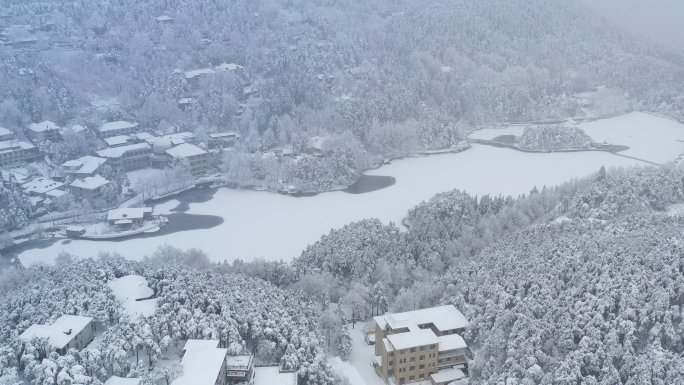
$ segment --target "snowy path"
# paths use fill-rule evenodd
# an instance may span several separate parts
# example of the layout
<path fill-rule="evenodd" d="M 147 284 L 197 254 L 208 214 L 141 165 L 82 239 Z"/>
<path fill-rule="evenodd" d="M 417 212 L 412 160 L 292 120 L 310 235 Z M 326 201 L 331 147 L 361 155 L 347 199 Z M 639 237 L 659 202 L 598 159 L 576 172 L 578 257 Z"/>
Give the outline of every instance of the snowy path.
<path fill-rule="evenodd" d="M 337 374 L 348 378 L 352 385 L 385 385 L 381 378 L 377 376 L 372 365 L 374 357 L 374 345 L 366 345 L 361 329 L 362 323 L 357 323 L 356 328 L 352 329 L 351 325 L 348 326 L 353 343 L 352 352 L 348 361 L 341 361 L 339 357 L 335 357 L 329 360 L 330 363 Z"/>

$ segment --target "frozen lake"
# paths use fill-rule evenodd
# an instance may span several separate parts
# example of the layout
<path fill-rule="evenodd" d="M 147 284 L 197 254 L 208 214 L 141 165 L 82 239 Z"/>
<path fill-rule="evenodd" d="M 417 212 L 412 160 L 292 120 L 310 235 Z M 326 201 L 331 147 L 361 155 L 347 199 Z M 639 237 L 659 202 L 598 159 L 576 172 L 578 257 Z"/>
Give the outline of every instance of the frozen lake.
<path fill-rule="evenodd" d="M 645 164 L 641 161 L 602 152 L 552 153 L 530 153 L 479 145 L 461 153 L 403 159 L 367 174 L 396 177 L 396 183 L 384 189 L 362 194 L 334 192 L 299 198 L 270 193 L 220 188 L 210 201 L 190 204 L 187 214 L 220 216 L 225 220 L 219 225 L 209 229 L 186 231 L 146 238 L 138 238 L 117 242 L 79 240 L 59 241 L 46 248 L 26 250 L 18 255 L 25 265 L 40 261 L 52 263 L 61 249 L 82 257 L 96 256 L 100 250 L 120 253 L 129 259 L 139 259 L 154 252 L 157 246 L 165 243 L 182 248 L 196 247 L 205 250 L 213 261 L 262 258 L 269 260 L 290 260 L 322 235 L 351 222 L 367 218 L 378 218 L 385 223 L 400 223 L 409 209 L 438 193 L 458 188 L 473 194 L 514 195 L 527 194 L 533 187 L 552 186 L 596 172 L 601 166 L 620 167 Z M 629 139 L 633 156 L 659 163 L 674 159 L 684 151 L 684 143 L 677 141 L 684 138 L 684 125 L 650 115 L 637 113 L 596 122 L 587 130 L 592 136 L 609 135 L 614 144 L 621 144 Z M 635 138 L 641 129 L 650 131 L 653 135 Z M 166 213 L 176 204 L 172 201 L 162 204 Z M 628 125 L 625 121 L 637 120 L 636 126 Z"/>

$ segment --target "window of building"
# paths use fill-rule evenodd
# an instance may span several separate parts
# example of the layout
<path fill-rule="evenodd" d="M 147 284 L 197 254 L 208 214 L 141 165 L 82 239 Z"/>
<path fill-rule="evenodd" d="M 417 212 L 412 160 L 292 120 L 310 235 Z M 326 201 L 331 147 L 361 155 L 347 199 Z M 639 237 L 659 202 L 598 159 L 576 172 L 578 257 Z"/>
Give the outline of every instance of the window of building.
<path fill-rule="evenodd" d="M 424 360 L 425 360 L 425 355 L 421 355 L 419 358 L 421 361 Z"/>
<path fill-rule="evenodd" d="M 410 362 L 415 362 L 416 358 L 417 357 L 411 357 L 410 360 Z"/>
<path fill-rule="evenodd" d="M 431 344 L 430 347 L 431 351 L 433 348 L 434 350 L 436 345 L 435 344 Z"/>
<path fill-rule="evenodd" d="M 388 370 L 388 374 L 389 376 L 393 376 L 394 372 L 393 369 L 389 369 L 391 370 Z"/>
<path fill-rule="evenodd" d="M 448 357 L 447 360 L 449 363 L 451 361 L 451 357 Z"/>
<path fill-rule="evenodd" d="M 409 371 L 415 371 L 415 366 L 410 366 L 409 369 Z"/>
<path fill-rule="evenodd" d="M 403 377 L 399 379 L 399 381 L 400 385 L 402 385 L 406 383 L 405 378 L 406 377 Z"/>
<path fill-rule="evenodd" d="M 409 381 L 414 381 L 415 380 L 415 376 L 410 376 L 409 379 Z"/>
<path fill-rule="evenodd" d="M 400 352 L 401 355 L 406 354 L 406 349 L 401 349 Z"/>
<path fill-rule="evenodd" d="M 425 375 L 424 374 L 420 374 L 419 377 L 419 379 L 424 379 Z"/>
<path fill-rule="evenodd" d="M 389 366 L 393 366 L 393 361 L 389 361 Z"/>
<path fill-rule="evenodd" d="M 425 351 L 426 350 L 426 346 L 421 346 L 420 349 L 420 351 Z"/>
<path fill-rule="evenodd" d="M 419 365 L 419 370 L 424 370 L 425 369 L 425 365 L 424 364 L 420 364 L 422 365 Z"/>
<path fill-rule="evenodd" d="M 411 348 L 410 351 L 412 353 L 414 353 L 416 350 L 415 346 L 414 348 Z"/>

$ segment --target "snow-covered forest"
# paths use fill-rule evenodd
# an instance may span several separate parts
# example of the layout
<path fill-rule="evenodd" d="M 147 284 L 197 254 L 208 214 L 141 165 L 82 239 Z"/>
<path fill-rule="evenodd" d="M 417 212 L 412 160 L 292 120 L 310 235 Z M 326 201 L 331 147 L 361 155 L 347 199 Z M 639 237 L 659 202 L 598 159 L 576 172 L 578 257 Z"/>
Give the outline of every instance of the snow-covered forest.
<path fill-rule="evenodd" d="M 214 194 L 223 185 L 281 192 L 286 199 L 351 186 L 366 171 L 397 158 L 476 149 L 473 129 L 528 126 L 512 145 L 524 156 L 563 156 L 575 153 L 533 154 L 558 150 L 610 149 L 611 130 L 570 125 L 638 110 L 684 122 L 684 55 L 651 44 L 613 28 L 574 0 L 397 0 L 111 1 L 0 0 L 0 129 L 2 161 L 0 192 L 0 248 L 42 238 L 45 227 L 74 236 L 74 216 L 85 226 L 134 226 L 131 218 L 108 220 L 111 207 L 138 210 L 150 200 L 177 199 L 173 214 L 194 226 L 173 231 L 209 231 L 197 217 L 239 223 L 252 210 L 195 213 L 177 208 L 195 203 L 168 196 L 196 188 Z M 178 359 L 188 339 L 214 340 L 232 356 L 249 352 L 257 364 L 272 364 L 297 376 L 300 385 L 349 385 L 330 363 L 330 357 L 352 358 L 359 323 L 381 314 L 453 304 L 470 322 L 463 333 L 469 360 L 467 370 L 471 384 L 684 384 L 684 264 L 684 174 L 681 164 L 664 164 L 682 141 L 676 127 L 660 128 L 669 140 L 629 151 L 641 139 L 641 119 L 627 128 L 630 144 L 615 143 L 622 154 L 593 151 L 585 153 L 663 166 L 606 170 L 556 186 L 529 186 L 529 193 L 518 196 L 473 195 L 461 188 L 416 198 L 401 224 L 370 218 L 332 229 L 290 261 L 248 260 L 214 263 L 197 243 L 180 248 L 164 244 L 144 228 L 157 251 L 135 262 L 115 253 L 80 255 L 55 252 L 56 264 L 23 266 L 17 257 L 0 256 L 0 385 L 101 385 L 112 376 L 139 378 L 144 385 L 171 383 L 183 373 Z M 19 338 L 30 326 L 50 324 L 65 314 L 93 317 L 95 337 L 85 348 L 59 351 L 45 338 Z M 131 313 L 110 284 L 130 275 L 144 282 L 153 295 L 129 300 L 153 301 L 151 314 Z M 89 168 L 82 162 L 65 172 L 65 164 L 104 151 L 116 154 Z M 111 137 L 102 130 L 103 124 L 118 122 L 132 131 Z M 56 126 L 53 139 L 29 128 L 40 122 Z M 220 239 L 227 258 L 237 256 L 229 239 Z M 79 241 L 52 238 L 44 247 L 58 247 Z M 9 162 L 9 154 L 30 153 L 30 161 Z M 465 170 L 446 170 L 459 178 L 475 168 L 472 161 Z M 130 145 L 143 150 L 127 158 L 121 147 Z M 325 215 L 338 199 L 314 206 Z M 91 198 L 75 197 L 79 179 Z M 278 242 L 259 225 L 261 242 Z M 304 233 L 306 218 L 286 224 Z M 645 150 L 666 154 L 655 159 L 643 156 Z M 285 211 L 282 206 L 261 203 L 269 211 Z M 85 182 L 87 177 L 105 181 L 97 187 Z M 395 176 L 367 175 L 396 183 Z"/>
<path fill-rule="evenodd" d="M 574 2 L 519 1 L 490 3 L 469 0 L 445 3 L 431 0 L 379 2 L 348 1 L 340 2 L 253 1 L 247 3 L 207 0 L 188 2 L 163 1 L 71 3 L 3 0 L 3 12 L 17 25 L 31 28 L 9 28 L 4 32 L 9 41 L 35 36 L 35 50 L 1 48 L 0 79 L 0 124 L 19 132 L 30 123 L 48 119 L 65 126 L 79 124 L 96 129 L 103 121 L 126 120 L 138 122 L 145 131 L 158 132 L 192 131 L 204 143 L 211 132 L 238 132 L 243 140 L 232 157 L 217 160 L 235 182 L 269 184 L 284 179 L 318 191 L 349 183 L 359 171 L 383 159 L 412 154 L 424 149 L 456 147 L 464 138 L 463 131 L 487 123 L 605 116 L 638 108 L 682 119 L 682 57 L 618 32 Z M 297 162 L 244 156 L 257 151 L 306 153 L 312 138 L 323 138 L 323 158 Z M 64 160 L 92 152 L 99 146 L 95 143 L 85 146 L 69 144 L 56 151 Z"/>
<path fill-rule="evenodd" d="M 517 139 L 518 145 L 521 149 L 547 151 L 573 149 L 588 149 L 596 146 L 592 138 L 588 135 L 580 128 L 561 125 L 544 125 L 533 127 L 525 127 L 522 135 Z"/>

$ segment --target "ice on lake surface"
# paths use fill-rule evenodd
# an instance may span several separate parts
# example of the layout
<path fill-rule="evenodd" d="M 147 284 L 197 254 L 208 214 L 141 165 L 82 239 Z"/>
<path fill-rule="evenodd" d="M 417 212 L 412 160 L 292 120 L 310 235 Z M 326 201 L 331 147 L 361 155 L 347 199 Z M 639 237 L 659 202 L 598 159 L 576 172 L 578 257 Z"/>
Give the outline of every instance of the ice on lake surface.
<path fill-rule="evenodd" d="M 529 153 L 474 144 L 471 149 L 461 153 L 404 159 L 367 173 L 396 177 L 396 185 L 364 194 L 349 194 L 342 192 L 323 193 L 312 197 L 298 198 L 276 194 L 246 190 L 220 189 L 209 202 L 190 204 L 189 214 L 217 215 L 225 219 L 222 224 L 210 229 L 194 230 L 147 238 L 135 238 L 121 242 L 75 240 L 68 244 L 56 243 L 47 248 L 26 250 L 19 255 L 25 265 L 40 261 L 52 264 L 60 250 L 64 250 L 81 257 L 95 257 L 100 250 L 120 253 L 127 258 L 138 259 L 152 254 L 157 247 L 165 243 L 186 249 L 192 247 L 201 248 L 215 261 L 242 259 L 290 260 L 332 229 L 367 218 L 378 218 L 385 223 L 393 222 L 399 225 L 409 209 L 439 193 L 458 188 L 472 194 L 513 195 L 527 194 L 533 187 L 552 186 L 596 172 L 601 166 L 605 168 L 646 164 L 640 161 L 603 152 L 547 153 Z M 609 134 L 614 144 L 626 144 L 630 146 L 629 155 L 659 163 L 673 160 L 684 151 L 684 143 L 678 141 L 679 135 L 684 139 L 684 124 L 646 114 L 635 113 L 586 124 L 587 132 L 598 140 L 602 135 Z M 165 205 L 164 210 L 170 209 L 173 204 Z M 653 135 L 641 134 L 646 130 Z"/>

